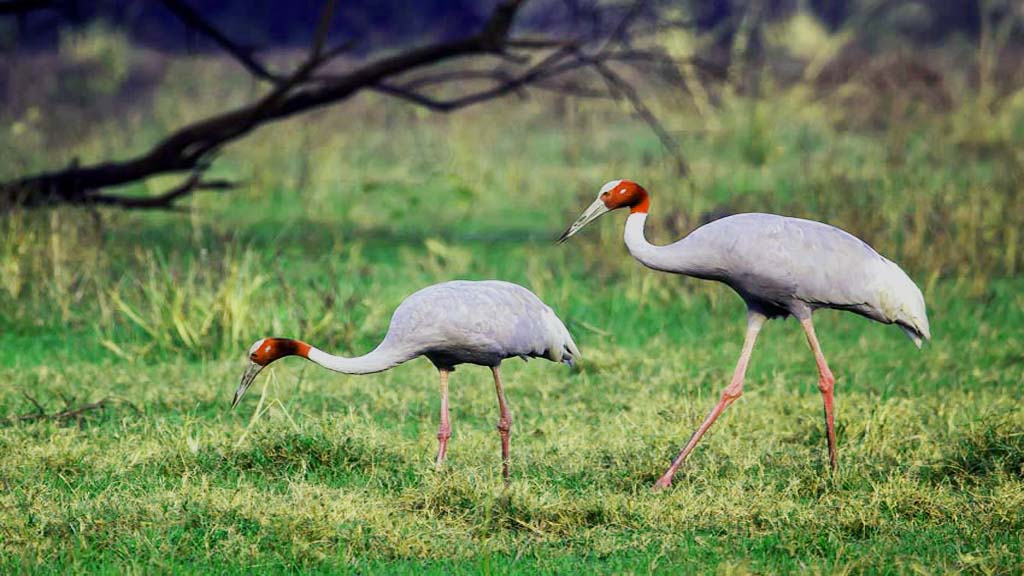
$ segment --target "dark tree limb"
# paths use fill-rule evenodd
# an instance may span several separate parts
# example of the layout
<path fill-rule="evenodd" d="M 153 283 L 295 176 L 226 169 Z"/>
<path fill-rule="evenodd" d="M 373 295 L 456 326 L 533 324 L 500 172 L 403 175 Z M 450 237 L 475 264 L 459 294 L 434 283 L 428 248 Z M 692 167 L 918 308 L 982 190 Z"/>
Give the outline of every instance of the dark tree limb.
<path fill-rule="evenodd" d="M 63 410 L 50 413 L 46 412 L 42 405 L 27 393 L 22 393 L 34 406 L 36 411 L 10 417 L 0 418 L 0 425 L 11 425 L 17 423 L 24 423 L 48 420 L 60 422 L 80 418 L 86 413 L 102 409 L 111 403 L 111 398 L 105 398 L 98 401 L 74 406 L 68 406 Z"/>
<path fill-rule="evenodd" d="M 516 90 L 545 75 L 554 65 L 568 57 L 572 52 L 573 48 L 564 48 L 554 52 L 519 76 L 511 78 L 492 88 L 472 93 L 450 100 L 437 100 L 404 86 L 396 86 L 380 83 L 374 86 L 376 90 L 399 97 L 436 111 L 447 112 L 487 100 L 496 98 Z"/>
<path fill-rule="evenodd" d="M 625 36 L 631 24 L 641 13 L 647 4 L 647 0 L 635 0 L 628 10 L 605 40 L 597 52 L 600 53 L 606 50 L 612 45 L 616 43 L 621 43 L 625 41 Z"/>
<path fill-rule="evenodd" d="M 209 36 L 256 77 L 269 82 L 269 92 L 247 105 L 203 119 L 178 129 L 141 154 L 129 159 L 82 166 L 74 164 L 64 169 L 0 183 L 0 211 L 16 206 L 29 207 L 63 204 L 114 206 L 125 208 L 167 208 L 196 190 L 231 188 L 231 183 L 203 181 L 201 176 L 220 148 L 263 125 L 343 101 L 363 90 L 373 90 L 401 98 L 433 110 L 447 112 L 523 90 L 530 85 L 549 90 L 594 94 L 580 86 L 552 84 L 555 77 L 587 66 L 596 70 L 615 93 L 625 95 L 639 115 L 656 131 L 663 144 L 676 155 L 681 167 L 685 167 L 674 139 L 667 133 L 631 86 L 607 66 L 608 61 L 643 58 L 641 51 L 612 49 L 622 44 L 626 29 L 640 11 L 645 1 L 639 0 L 614 29 L 613 36 L 602 42 L 596 54 L 588 55 L 581 49 L 586 42 L 561 38 L 508 36 L 524 0 L 500 0 L 480 31 L 458 39 L 419 46 L 371 60 L 344 73 L 328 76 L 319 72 L 325 63 L 351 46 L 349 42 L 325 49 L 336 0 L 326 0 L 306 59 L 288 75 L 277 75 L 197 14 L 181 0 L 163 0 L 185 22 Z M 521 53 L 539 55 L 538 63 L 514 70 L 495 69 L 489 73 L 465 71 L 461 74 L 489 80 L 493 85 L 447 100 L 425 93 L 425 87 L 458 85 L 458 75 L 444 76 L 442 72 L 402 82 L 407 74 L 428 70 L 440 64 L 476 57 L 495 57 L 511 66 L 534 59 Z M 142 181 L 154 176 L 186 172 L 192 173 L 181 185 L 152 197 L 126 196 L 100 192 L 106 189 Z"/>
<path fill-rule="evenodd" d="M 40 415 L 44 415 L 46 414 L 45 410 L 42 406 L 36 399 L 26 392 L 22 392 L 23 396 L 36 408 L 36 414 Z"/>
<path fill-rule="evenodd" d="M 48 8 L 54 8 L 55 0 L 5 0 L 0 3 L 0 15 L 22 14 L 31 11 Z"/>
<path fill-rule="evenodd" d="M 676 162 L 676 170 L 679 176 L 684 177 L 689 174 L 689 167 L 682 153 L 681 148 L 676 140 L 664 127 L 638 94 L 633 86 L 627 82 L 602 61 L 595 61 L 594 66 L 600 75 L 608 82 L 609 86 L 615 94 L 625 98 L 631 105 L 636 113 L 651 129 L 657 136 L 664 147 L 672 153 Z"/>
<path fill-rule="evenodd" d="M 155 196 L 138 197 L 117 195 L 95 194 L 91 196 L 91 203 L 97 205 L 116 206 L 124 208 L 147 209 L 171 209 L 175 208 L 174 202 L 180 198 L 198 190 L 228 190 L 237 187 L 237 183 L 225 180 L 214 180 L 206 181 L 202 180 L 202 171 L 195 171 L 187 179 L 177 186 Z"/>
<path fill-rule="evenodd" d="M 205 35 L 236 60 L 252 74 L 257 77 L 269 80 L 276 80 L 277 76 L 273 74 L 259 61 L 254 57 L 252 49 L 243 47 L 230 40 L 227 36 L 192 8 L 183 0 L 162 0 L 163 4 L 172 12 L 187 26 Z"/>

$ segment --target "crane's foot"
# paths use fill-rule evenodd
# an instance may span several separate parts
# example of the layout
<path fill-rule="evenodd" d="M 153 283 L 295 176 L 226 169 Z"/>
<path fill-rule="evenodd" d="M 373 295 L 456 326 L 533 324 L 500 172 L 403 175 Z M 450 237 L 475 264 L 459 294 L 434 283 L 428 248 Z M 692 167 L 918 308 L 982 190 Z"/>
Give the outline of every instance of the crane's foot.
<path fill-rule="evenodd" d="M 450 429 L 446 431 L 442 430 L 438 435 L 439 444 L 438 449 L 435 466 L 439 471 L 442 467 L 446 457 L 448 440 L 451 434 L 450 435 Z"/>
<path fill-rule="evenodd" d="M 502 475 L 505 485 L 508 486 L 510 482 L 510 439 L 511 419 L 506 415 L 499 419 L 497 426 L 501 440 L 502 448 Z"/>
<path fill-rule="evenodd" d="M 664 489 L 671 487 L 672 481 L 671 476 L 666 475 L 662 477 L 652 486 L 651 490 L 654 492 L 658 492 Z"/>

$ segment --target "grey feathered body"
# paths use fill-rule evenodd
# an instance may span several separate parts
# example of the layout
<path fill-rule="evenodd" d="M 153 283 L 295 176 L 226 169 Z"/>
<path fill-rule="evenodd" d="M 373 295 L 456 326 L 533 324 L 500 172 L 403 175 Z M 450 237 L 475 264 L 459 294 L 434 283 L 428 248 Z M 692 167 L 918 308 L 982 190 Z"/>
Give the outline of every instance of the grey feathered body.
<path fill-rule="evenodd" d="M 402 361 L 421 355 L 428 357 L 437 367 L 449 369 L 456 365 L 466 363 L 495 367 L 508 357 L 538 357 L 571 364 L 580 354 L 570 334 L 556 314 L 534 294 L 522 286 L 504 281 L 489 280 L 485 281 L 451 281 L 426 287 L 407 297 L 394 312 L 387 334 L 375 352 Z"/>
<path fill-rule="evenodd" d="M 805 319 L 817 308 L 831 308 L 851 311 L 883 323 L 897 323 L 919 346 L 921 338 L 931 338 L 923 296 L 912 280 L 895 264 L 882 256 L 862 240 L 838 228 L 818 222 L 769 214 L 751 213 L 730 216 L 702 226 L 678 242 L 664 246 L 643 245 L 627 223 L 627 244 L 636 257 L 652 268 L 723 282 L 740 294 L 750 308 L 771 317 L 791 315 Z M 631 225 L 639 227 L 642 235 L 643 217 Z"/>

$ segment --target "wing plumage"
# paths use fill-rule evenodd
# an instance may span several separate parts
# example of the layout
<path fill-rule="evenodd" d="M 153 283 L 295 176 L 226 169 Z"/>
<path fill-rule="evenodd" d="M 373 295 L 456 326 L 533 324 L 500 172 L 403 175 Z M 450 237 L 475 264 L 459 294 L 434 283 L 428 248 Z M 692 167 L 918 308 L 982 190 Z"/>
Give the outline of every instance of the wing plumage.
<path fill-rule="evenodd" d="M 883 257 L 887 266 L 878 272 L 874 289 L 878 296 L 878 309 L 889 320 L 898 324 L 919 349 L 922 345 L 922 340 L 931 340 L 930 328 L 924 298 L 919 288 L 899 266 Z"/>
<path fill-rule="evenodd" d="M 701 227 L 679 242 L 664 248 L 678 253 L 677 260 L 685 263 L 687 273 L 724 282 L 732 287 L 752 306 L 773 315 L 791 314 L 801 318 L 822 307 L 852 311 L 880 322 L 898 324 L 919 347 L 923 339 L 931 339 L 925 303 L 920 290 L 899 266 L 882 256 L 862 240 L 836 227 L 814 221 L 768 214 L 740 214 L 718 220 Z M 663 260 L 673 259 L 662 255 Z"/>
<path fill-rule="evenodd" d="M 542 357 L 571 364 L 580 353 L 567 329 L 551 308 L 526 288 L 510 282 L 489 280 L 485 281 L 451 281 L 427 287 L 409 296 L 395 311 L 385 341 L 389 345 L 414 347 L 416 351 L 441 362 L 453 364 L 464 362 L 496 366 L 502 359 L 514 357 Z"/>

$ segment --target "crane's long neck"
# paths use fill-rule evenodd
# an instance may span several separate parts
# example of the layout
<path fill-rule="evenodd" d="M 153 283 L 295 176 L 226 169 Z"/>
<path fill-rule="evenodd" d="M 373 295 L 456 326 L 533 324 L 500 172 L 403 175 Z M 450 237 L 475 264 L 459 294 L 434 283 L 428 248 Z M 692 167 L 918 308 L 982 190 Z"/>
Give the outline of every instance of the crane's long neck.
<path fill-rule="evenodd" d="M 664 247 L 652 245 L 645 237 L 645 225 L 648 215 L 646 211 L 635 211 L 630 213 L 626 221 L 624 236 L 625 244 L 632 255 L 644 265 L 653 269 L 668 271 L 667 264 L 662 254 Z"/>
<path fill-rule="evenodd" d="M 646 210 L 633 210 L 626 220 L 624 238 L 625 244 L 632 255 L 645 266 L 657 270 L 706 278 L 710 277 L 708 263 L 699 247 L 694 245 L 686 238 L 667 246 L 657 246 L 650 243 L 646 238 L 644 230 L 648 215 Z"/>
<path fill-rule="evenodd" d="M 387 370 L 412 358 L 415 354 L 404 351 L 392 345 L 386 340 L 372 351 L 364 355 L 352 358 L 333 355 L 311 346 L 305 357 L 311 361 L 329 370 L 349 374 L 369 374 Z"/>

